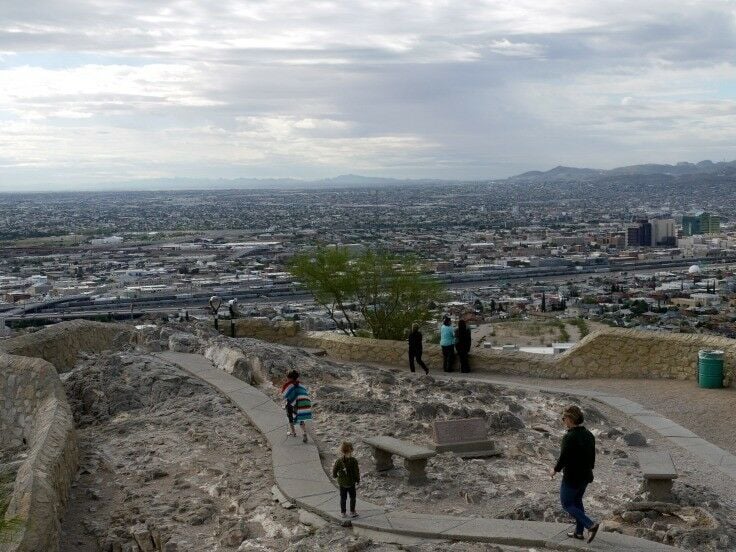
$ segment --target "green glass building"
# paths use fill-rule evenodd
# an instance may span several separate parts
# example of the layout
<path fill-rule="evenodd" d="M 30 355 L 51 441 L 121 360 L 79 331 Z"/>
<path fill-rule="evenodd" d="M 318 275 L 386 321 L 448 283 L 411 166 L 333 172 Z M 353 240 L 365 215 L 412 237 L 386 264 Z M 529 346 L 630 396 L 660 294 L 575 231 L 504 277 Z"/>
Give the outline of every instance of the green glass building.
<path fill-rule="evenodd" d="M 683 235 L 688 236 L 704 234 L 720 233 L 720 217 L 704 212 L 702 214 L 695 216 L 683 216 L 682 225 Z"/>

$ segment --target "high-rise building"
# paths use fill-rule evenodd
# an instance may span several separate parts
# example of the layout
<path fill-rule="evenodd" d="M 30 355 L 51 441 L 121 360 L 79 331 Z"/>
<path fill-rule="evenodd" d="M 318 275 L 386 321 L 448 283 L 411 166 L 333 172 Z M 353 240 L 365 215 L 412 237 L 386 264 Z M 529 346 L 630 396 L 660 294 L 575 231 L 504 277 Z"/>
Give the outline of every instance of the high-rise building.
<path fill-rule="evenodd" d="M 640 220 L 634 225 L 627 228 L 627 246 L 629 247 L 652 246 L 652 224 L 646 220 Z"/>
<path fill-rule="evenodd" d="M 640 246 L 652 246 L 652 224 L 646 220 L 642 220 L 639 224 L 640 230 Z"/>
<path fill-rule="evenodd" d="M 697 216 L 686 216 L 688 215 L 682 217 L 682 234 L 685 236 L 690 236 L 702 233 L 700 232 L 700 218 Z"/>
<path fill-rule="evenodd" d="M 700 229 L 702 234 L 720 233 L 720 217 L 706 213 L 702 213 L 700 216 Z"/>
<path fill-rule="evenodd" d="M 626 247 L 636 247 L 640 245 L 640 229 L 638 225 L 636 225 L 627 227 L 626 240 Z"/>
<path fill-rule="evenodd" d="M 651 246 L 667 246 L 671 247 L 675 246 L 676 242 L 675 223 L 674 219 L 668 218 L 661 219 L 653 219 L 650 221 L 652 228 L 652 233 Z"/>
<path fill-rule="evenodd" d="M 689 236 L 703 234 L 720 233 L 720 217 L 704 212 L 696 216 L 683 216 L 682 224 L 683 236 Z"/>

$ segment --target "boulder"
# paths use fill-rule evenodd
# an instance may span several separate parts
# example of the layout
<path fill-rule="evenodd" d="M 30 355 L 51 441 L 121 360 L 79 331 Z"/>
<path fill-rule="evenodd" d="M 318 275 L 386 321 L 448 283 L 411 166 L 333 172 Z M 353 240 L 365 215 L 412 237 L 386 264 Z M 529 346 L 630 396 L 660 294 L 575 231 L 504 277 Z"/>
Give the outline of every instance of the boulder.
<path fill-rule="evenodd" d="M 629 446 L 643 447 L 647 445 L 647 441 L 645 437 L 638 431 L 634 431 L 629 433 L 624 434 L 622 438 L 625 443 Z"/>
<path fill-rule="evenodd" d="M 173 333 L 169 338 L 169 349 L 174 352 L 192 353 L 196 352 L 199 347 L 199 340 L 193 335 L 181 332 Z"/>
<path fill-rule="evenodd" d="M 502 412 L 497 412 L 490 415 L 489 422 L 492 429 L 499 432 L 512 431 L 517 431 L 525 427 L 524 422 L 519 417 L 508 411 L 500 411 Z"/>

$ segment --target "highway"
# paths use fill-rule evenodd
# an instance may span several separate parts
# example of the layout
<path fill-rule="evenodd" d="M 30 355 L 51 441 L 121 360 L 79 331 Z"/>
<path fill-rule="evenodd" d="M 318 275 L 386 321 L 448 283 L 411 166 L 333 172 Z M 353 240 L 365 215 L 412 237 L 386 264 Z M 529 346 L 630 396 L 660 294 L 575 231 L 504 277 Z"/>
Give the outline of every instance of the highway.
<path fill-rule="evenodd" d="M 294 289 L 293 284 L 282 284 L 264 288 L 242 287 L 215 291 L 211 289 L 198 292 L 148 296 L 134 299 L 122 297 L 111 300 L 96 300 L 88 296 L 68 296 L 41 303 L 30 303 L 20 306 L 11 306 L 0 314 L 6 321 L 83 318 L 96 318 L 110 313 L 118 317 L 131 315 L 131 304 L 134 318 L 145 313 L 169 313 L 184 309 L 194 312 L 203 312 L 211 295 L 220 295 L 225 301 L 235 297 L 242 308 L 248 304 L 299 302 L 311 300 L 311 295 L 299 289 Z M 736 258 L 716 259 L 700 258 L 696 259 L 671 259 L 628 264 L 617 267 L 587 266 L 576 269 L 568 267 L 529 268 L 500 270 L 479 274 L 445 274 L 437 277 L 451 289 L 472 289 L 523 280 L 549 282 L 581 281 L 596 275 L 607 278 L 630 274 L 645 274 L 682 269 L 697 263 L 713 268 L 725 267 L 730 263 L 736 263 Z"/>

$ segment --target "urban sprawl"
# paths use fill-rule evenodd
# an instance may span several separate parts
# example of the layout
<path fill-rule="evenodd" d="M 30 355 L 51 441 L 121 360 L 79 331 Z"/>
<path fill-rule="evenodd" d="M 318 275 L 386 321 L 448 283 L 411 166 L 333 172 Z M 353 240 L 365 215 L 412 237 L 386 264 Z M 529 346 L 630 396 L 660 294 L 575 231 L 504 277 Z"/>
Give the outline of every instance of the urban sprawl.
<path fill-rule="evenodd" d="M 736 337 L 736 230 L 723 205 L 634 197 L 619 202 L 591 197 L 545 197 L 538 191 L 525 195 L 515 186 L 498 187 L 485 183 L 448 184 L 308 190 L 228 190 L 120 193 L 8 194 L 0 202 L 2 257 L 0 261 L 0 314 L 5 326 L 22 327 L 68 318 L 116 319 L 168 315 L 209 316 L 208 299 L 214 295 L 237 302 L 236 315 L 296 320 L 309 329 L 331 329 L 334 325 L 286 270 L 289 258 L 318 245 L 344 247 L 356 253 L 371 247 L 419 257 L 432 275 L 448 285 L 449 301 L 437 309 L 469 320 L 477 330 L 475 346 L 521 348 L 550 353 L 564 351 L 566 343 L 580 338 L 595 324 L 675 332 L 707 332 Z M 494 330 L 494 324 L 541 321 L 542 329 L 524 330 L 527 340 Z M 560 319 L 581 329 L 572 337 Z"/>

